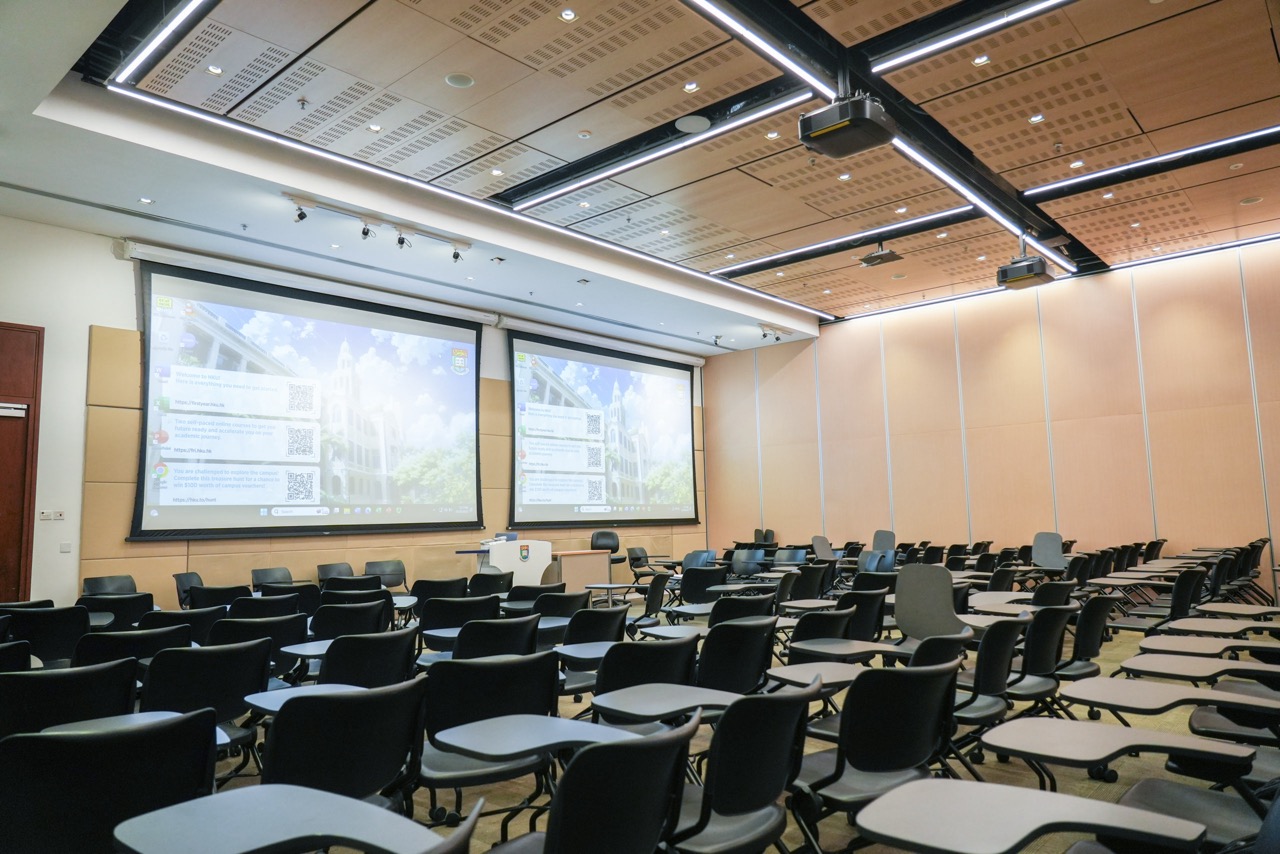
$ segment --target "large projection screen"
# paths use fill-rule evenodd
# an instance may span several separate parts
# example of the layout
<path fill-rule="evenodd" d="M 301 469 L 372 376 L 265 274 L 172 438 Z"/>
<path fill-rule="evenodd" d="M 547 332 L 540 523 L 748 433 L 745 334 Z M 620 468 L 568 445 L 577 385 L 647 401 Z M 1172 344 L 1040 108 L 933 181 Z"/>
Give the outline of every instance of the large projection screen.
<path fill-rule="evenodd" d="M 143 424 L 137 493 L 130 539 L 186 539 L 422 530 L 482 527 L 479 494 L 477 402 L 480 328 L 477 324 L 157 264 L 143 262 L 141 311 L 144 334 Z"/>
<path fill-rule="evenodd" d="M 648 524 L 697 524 L 694 480 L 692 367 L 521 333 L 509 333 L 512 374 L 513 450 L 512 527 L 602 527 Z"/>

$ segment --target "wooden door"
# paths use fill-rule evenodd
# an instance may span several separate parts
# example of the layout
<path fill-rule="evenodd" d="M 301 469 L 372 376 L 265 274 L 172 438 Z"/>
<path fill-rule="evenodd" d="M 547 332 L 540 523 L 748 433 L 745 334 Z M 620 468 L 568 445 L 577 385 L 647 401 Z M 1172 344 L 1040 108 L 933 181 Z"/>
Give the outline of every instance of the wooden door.
<path fill-rule="evenodd" d="M 34 503 L 43 336 L 43 328 L 0 323 L 0 601 L 14 601 L 29 597 L 34 517 Z"/>

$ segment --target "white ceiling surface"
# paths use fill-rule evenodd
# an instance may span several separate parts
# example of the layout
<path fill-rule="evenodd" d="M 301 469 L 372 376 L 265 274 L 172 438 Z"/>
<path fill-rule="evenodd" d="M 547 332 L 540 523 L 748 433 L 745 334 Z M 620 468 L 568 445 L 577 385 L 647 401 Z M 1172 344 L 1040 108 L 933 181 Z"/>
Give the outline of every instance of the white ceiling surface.
<path fill-rule="evenodd" d="M 760 324 L 784 331 L 786 340 L 817 336 L 816 318 L 806 312 L 707 282 L 693 274 L 582 241 L 567 231 L 552 231 L 526 219 L 501 216 L 483 208 L 311 158 L 182 116 L 146 107 L 64 75 L 123 4 L 120 0 L 79 0 L 74 4 L 50 4 L 45 0 L 9 0 L 0 11 L 0 185 L 0 214 L 369 286 L 371 300 L 388 291 L 697 355 L 764 345 Z M 404 226 L 412 248 L 397 249 L 394 228 L 379 225 L 376 239 L 360 240 L 360 219 L 313 208 L 304 222 L 294 223 L 294 207 L 285 195 Z M 449 244 L 413 234 L 415 227 L 473 243 L 454 264 Z M 138 204 L 140 196 L 155 199 L 152 205 Z"/>

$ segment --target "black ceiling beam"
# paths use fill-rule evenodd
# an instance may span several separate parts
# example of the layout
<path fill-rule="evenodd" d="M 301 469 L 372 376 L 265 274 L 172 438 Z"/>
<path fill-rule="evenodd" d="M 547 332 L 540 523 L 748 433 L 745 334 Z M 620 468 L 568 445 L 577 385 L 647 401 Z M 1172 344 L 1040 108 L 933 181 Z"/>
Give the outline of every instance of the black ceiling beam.
<path fill-rule="evenodd" d="M 726 278 L 734 279 L 852 250 L 865 246 L 884 243 L 983 218 L 985 214 L 974 208 L 939 217 L 924 223 L 905 223 L 899 226 L 887 228 L 870 236 L 853 235 L 833 243 L 826 243 L 788 255 L 784 258 L 765 258 L 745 263 L 722 275 Z"/>

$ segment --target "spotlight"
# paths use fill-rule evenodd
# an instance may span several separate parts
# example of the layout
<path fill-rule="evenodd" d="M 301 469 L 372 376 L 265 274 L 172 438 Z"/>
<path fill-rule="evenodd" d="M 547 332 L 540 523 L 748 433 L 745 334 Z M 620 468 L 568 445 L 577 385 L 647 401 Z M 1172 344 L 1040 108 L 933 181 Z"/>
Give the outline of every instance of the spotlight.
<path fill-rule="evenodd" d="M 454 263 L 460 262 L 463 258 L 460 251 L 455 248 L 452 253 L 452 259 Z"/>
<path fill-rule="evenodd" d="M 398 248 L 403 249 L 412 247 L 412 243 L 406 238 L 404 234 L 399 233 L 396 242 Z"/>
<path fill-rule="evenodd" d="M 762 340 L 766 340 L 769 336 L 769 334 L 767 330 L 763 331 L 762 332 Z"/>
<path fill-rule="evenodd" d="M 300 206 L 297 206 L 294 221 L 299 223 L 305 220 L 308 216 L 304 209 Z"/>
<path fill-rule="evenodd" d="M 377 238 L 377 232 L 372 229 L 366 222 L 360 231 L 362 240 L 366 240 L 370 238 Z"/>
<path fill-rule="evenodd" d="M 775 334 L 774 338 L 775 342 L 780 342 L 781 340 L 781 335 L 779 334 Z"/>

